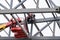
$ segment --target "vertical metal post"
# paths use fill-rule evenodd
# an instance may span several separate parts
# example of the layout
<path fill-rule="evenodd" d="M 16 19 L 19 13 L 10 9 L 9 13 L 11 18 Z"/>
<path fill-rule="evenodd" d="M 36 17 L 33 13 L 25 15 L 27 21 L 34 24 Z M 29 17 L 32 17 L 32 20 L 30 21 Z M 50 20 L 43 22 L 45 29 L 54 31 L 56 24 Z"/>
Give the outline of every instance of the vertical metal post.
<path fill-rule="evenodd" d="M 31 23 L 31 27 L 30 31 L 29 36 L 32 37 L 33 25 L 33 23 Z"/>
<path fill-rule="evenodd" d="M 12 9 L 13 4 L 13 0 L 11 0 L 10 5 L 10 9 Z M 9 38 L 11 34 L 11 29 L 9 27 Z M 11 14 L 10 13 L 10 15 L 11 15 Z"/>
<path fill-rule="evenodd" d="M 53 32 L 53 38 L 55 35 L 55 26 L 56 24 L 54 20 Z"/>

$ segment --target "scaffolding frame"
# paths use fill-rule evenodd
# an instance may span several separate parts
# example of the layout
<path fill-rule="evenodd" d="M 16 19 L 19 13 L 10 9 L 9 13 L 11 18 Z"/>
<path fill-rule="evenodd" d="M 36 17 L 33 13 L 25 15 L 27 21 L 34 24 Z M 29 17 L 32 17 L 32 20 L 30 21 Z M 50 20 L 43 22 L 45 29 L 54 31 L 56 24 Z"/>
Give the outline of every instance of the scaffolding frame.
<path fill-rule="evenodd" d="M 45 40 L 49 40 L 50 39 L 52 40 L 54 39 L 55 40 L 56 39 L 57 40 L 57 39 L 60 39 L 60 37 L 57 37 L 55 36 L 55 25 L 57 23 L 60 29 L 60 17 L 58 17 L 56 13 L 60 13 L 60 7 L 57 6 L 52 2 L 52 0 L 45 0 L 49 8 L 39 8 L 39 0 L 37 0 L 37 2 L 34 0 L 35 4 L 36 4 L 36 8 L 35 9 L 26 9 L 26 7 L 24 6 L 24 4 L 23 4 L 26 0 L 21 1 L 21 0 L 18 0 L 19 1 L 19 4 L 15 6 L 14 8 L 11 7 L 13 6 L 13 0 L 11 0 L 10 4 L 7 2 L 7 0 L 5 0 L 7 4 L 10 6 L 10 9 L 9 9 L 0 3 L 0 6 L 3 7 L 5 10 L 0 10 L 0 14 L 2 14 L 9 21 L 8 17 L 6 16 L 6 14 L 10 14 L 14 19 L 17 23 L 22 29 L 28 37 L 29 40 L 37 40 L 37 39 L 40 40 L 40 39 L 43 39 L 44 40 L 45 39 Z M 22 22 L 25 23 L 26 27 L 28 28 L 27 24 L 31 24 L 31 31 L 28 34 L 27 32 L 16 19 L 13 14 L 16 14 L 17 17 L 19 16 L 17 14 L 24 14 L 25 17 L 25 20 Z M 34 13 L 41 13 L 43 17 L 42 19 L 34 19 L 34 22 L 33 23 L 29 23 L 26 21 L 26 14 L 28 14 L 29 15 L 29 13 L 35 14 Z M 42 33 L 42 30 L 44 30 L 48 26 L 53 34 L 53 36 L 52 37 L 44 37 L 43 33 Z M 43 22 L 46 22 L 47 24 L 41 29 L 39 29 L 36 23 L 43 23 Z M 37 33 L 32 36 L 33 24 L 34 24 L 37 30 L 39 31 Z M 50 18 L 45 18 L 44 14 L 43 13 L 52 13 L 53 17 Z M 13 37 L 12 38 L 10 37 L 11 31 L 9 31 L 9 34 L 4 29 L 5 32 L 8 35 L 9 38 L 8 39 L 12 39 L 13 38 L 13 40 L 17 38 L 14 38 Z M 49 26 L 51 23 L 54 22 L 53 30 L 50 28 L 50 26 Z M 23 9 L 17 9 L 19 6 L 22 6 Z M 40 34 L 40 37 L 36 37 L 36 35 Z M 0 38 L 3 39 L 3 38 Z M 56 15 L 56 16 L 55 15 Z M 48 23 L 49 22 L 49 23 Z M 9 30 L 10 30 L 10 29 Z M 4 38 L 5 39 L 5 38 Z M 7 39 L 7 38 L 6 38 Z M 25 40 L 25 39 L 24 39 Z"/>

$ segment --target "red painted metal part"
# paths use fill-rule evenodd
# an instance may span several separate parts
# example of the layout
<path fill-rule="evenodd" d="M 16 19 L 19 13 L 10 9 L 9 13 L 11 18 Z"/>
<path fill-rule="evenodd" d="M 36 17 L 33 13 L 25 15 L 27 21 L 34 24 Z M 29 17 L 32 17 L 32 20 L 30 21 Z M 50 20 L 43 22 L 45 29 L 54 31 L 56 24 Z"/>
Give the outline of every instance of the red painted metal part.
<path fill-rule="evenodd" d="M 15 38 L 26 38 L 28 36 L 24 33 L 24 31 L 22 30 L 22 28 L 20 28 L 19 26 L 18 27 L 16 21 L 12 19 L 9 22 L 5 23 L 6 26 L 5 26 L 6 28 L 8 27 L 11 26 L 10 28 L 11 28 L 11 30 L 14 33 Z M 21 23 L 21 19 L 20 18 L 17 19 L 19 23 Z M 26 26 L 23 24 L 25 28 L 28 33 Z M 3 27 L 4 27 L 4 26 Z"/>
<path fill-rule="evenodd" d="M 15 27 L 11 28 L 11 30 L 14 34 L 15 38 L 27 38 L 27 36 L 20 27 Z"/>
<path fill-rule="evenodd" d="M 7 23 L 7 26 L 11 25 L 9 26 L 11 26 L 11 30 L 14 34 L 15 38 L 26 38 L 27 36 L 19 26 L 16 26 L 16 21 L 12 19 L 11 18 L 10 22 Z M 21 22 L 21 19 L 20 18 L 16 19 L 20 22 Z M 26 28 L 25 27 L 25 29 L 26 29 Z"/>
<path fill-rule="evenodd" d="M 16 24 L 16 21 L 12 19 L 10 21 L 6 23 L 6 25 L 7 27 L 13 25 L 11 24 Z M 18 22 L 21 22 L 21 19 L 19 18 L 17 18 Z"/>

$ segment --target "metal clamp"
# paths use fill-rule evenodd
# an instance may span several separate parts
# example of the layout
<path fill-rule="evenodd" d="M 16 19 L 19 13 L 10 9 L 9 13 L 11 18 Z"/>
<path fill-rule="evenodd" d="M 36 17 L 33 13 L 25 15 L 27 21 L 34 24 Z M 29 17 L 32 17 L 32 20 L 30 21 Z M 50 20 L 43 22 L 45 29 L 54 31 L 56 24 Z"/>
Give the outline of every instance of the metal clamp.
<path fill-rule="evenodd" d="M 59 14 L 60 14 L 60 7 L 59 7 L 56 9 Z"/>

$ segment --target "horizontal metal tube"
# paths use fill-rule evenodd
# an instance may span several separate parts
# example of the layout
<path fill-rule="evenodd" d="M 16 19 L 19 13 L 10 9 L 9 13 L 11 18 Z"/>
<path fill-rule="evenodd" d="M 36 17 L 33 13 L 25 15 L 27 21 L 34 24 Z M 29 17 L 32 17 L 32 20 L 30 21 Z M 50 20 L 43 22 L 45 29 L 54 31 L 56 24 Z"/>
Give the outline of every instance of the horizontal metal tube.
<path fill-rule="evenodd" d="M 14 14 L 18 13 L 16 14 L 28 13 L 53 13 L 51 12 L 55 13 L 58 13 L 60 11 L 55 9 L 59 9 L 57 8 L 40 8 L 38 9 L 10 9 L 4 10 L 0 10 L 0 14 Z"/>

